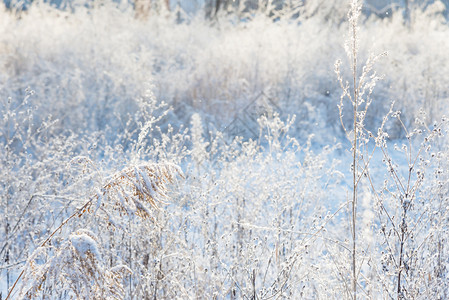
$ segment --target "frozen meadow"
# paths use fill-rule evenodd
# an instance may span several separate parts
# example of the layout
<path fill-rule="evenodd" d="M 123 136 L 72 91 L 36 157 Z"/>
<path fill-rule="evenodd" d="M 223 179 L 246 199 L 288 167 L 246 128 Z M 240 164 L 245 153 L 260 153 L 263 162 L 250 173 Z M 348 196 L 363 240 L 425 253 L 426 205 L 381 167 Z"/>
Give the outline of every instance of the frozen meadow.
<path fill-rule="evenodd" d="M 449 3 L 445 1 L 384 1 L 388 6 L 375 1 L 224 1 L 218 9 L 206 1 L 152 1 L 149 11 L 139 11 L 131 1 L 79 1 L 29 2 L 22 11 L 0 4 L 0 299 L 226 299 L 449 299 L 449 106 Z"/>

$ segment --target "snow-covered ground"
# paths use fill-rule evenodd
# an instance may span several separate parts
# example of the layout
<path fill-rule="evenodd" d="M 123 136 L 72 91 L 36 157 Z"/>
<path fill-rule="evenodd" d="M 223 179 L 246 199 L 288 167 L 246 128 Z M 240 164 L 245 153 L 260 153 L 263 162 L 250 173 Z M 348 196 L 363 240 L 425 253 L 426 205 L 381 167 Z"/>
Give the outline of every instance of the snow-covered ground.
<path fill-rule="evenodd" d="M 352 54 L 346 6 L 337 1 L 310 1 L 292 10 L 231 10 L 207 20 L 200 1 L 181 1 L 182 11 L 171 0 L 171 11 L 152 9 L 147 19 L 139 17 L 127 1 L 89 5 L 79 0 L 70 11 L 35 3 L 19 14 L 0 6 L 0 163 L 0 300 L 4 298 L 22 269 L 26 269 L 13 295 L 56 298 L 85 297 L 140 299 L 150 298 L 181 299 L 351 298 L 353 280 L 352 259 L 353 236 L 350 231 L 355 222 L 357 292 L 360 298 L 445 298 L 449 297 L 448 275 L 449 159 L 447 123 L 444 116 L 449 116 L 449 30 L 447 20 L 447 1 L 409 1 L 408 12 L 403 1 L 366 1 L 360 21 L 356 82 L 367 83 L 359 104 L 360 118 L 356 160 L 357 195 L 356 216 L 353 220 L 353 106 L 346 97 L 339 112 L 342 90 L 335 71 L 336 61 L 340 59 L 342 82 L 353 98 L 352 57 L 348 58 L 345 48 Z M 44 247 L 37 248 L 63 221 L 89 200 L 93 203 L 62 227 Z M 368 57 L 388 52 L 372 65 Z M 179 165 L 184 175 L 172 166 Z"/>

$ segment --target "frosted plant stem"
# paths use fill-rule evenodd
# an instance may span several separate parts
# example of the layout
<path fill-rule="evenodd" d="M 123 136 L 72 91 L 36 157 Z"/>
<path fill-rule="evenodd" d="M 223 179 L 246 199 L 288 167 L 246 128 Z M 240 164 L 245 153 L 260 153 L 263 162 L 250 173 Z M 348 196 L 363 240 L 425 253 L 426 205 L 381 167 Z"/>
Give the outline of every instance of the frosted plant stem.
<path fill-rule="evenodd" d="M 356 171 L 355 163 L 356 165 L 356 149 L 357 145 L 356 134 L 356 130 L 354 130 L 355 134 L 353 158 L 353 189 L 352 212 L 352 238 L 353 242 L 352 253 L 352 260 L 353 282 L 353 296 L 354 300 L 356 300 L 357 283 L 356 272 L 356 216 L 357 194 Z"/>
<path fill-rule="evenodd" d="M 403 255 L 404 237 L 405 233 L 406 232 L 402 231 L 400 247 L 400 254 L 398 278 L 398 282 L 397 289 L 398 299 L 399 299 L 403 298 L 400 296 L 402 295 L 401 290 L 401 277 L 402 273 Z"/>
<path fill-rule="evenodd" d="M 398 285 L 397 283 L 397 298 L 398 300 L 403 298 L 401 290 L 401 283 L 402 275 L 404 260 L 403 258 L 404 254 L 404 245 L 406 237 L 406 227 L 407 229 L 406 222 L 407 208 L 406 204 L 402 203 L 401 203 L 403 208 L 402 223 L 400 227 L 401 229 L 400 247 L 399 260 Z M 405 196 L 407 199 L 407 192 Z"/>
<path fill-rule="evenodd" d="M 356 78 L 357 72 L 356 68 L 357 64 L 356 39 L 357 30 L 355 21 L 352 23 L 353 45 L 353 73 L 354 95 L 354 105 L 353 128 L 354 133 L 353 150 L 353 189 L 352 212 L 352 236 L 353 244 L 352 251 L 353 293 L 353 299 L 356 300 L 357 287 L 356 266 L 356 217 L 357 195 L 357 169 L 356 165 L 357 153 L 357 124 L 358 102 L 358 93 L 357 82 Z"/>
<path fill-rule="evenodd" d="M 130 230 L 129 241 L 129 264 L 132 270 L 132 235 L 133 237 L 132 230 L 132 224 L 130 219 L 128 222 Z M 133 286 L 132 278 L 132 274 L 128 275 L 130 276 L 129 291 L 130 299 L 132 299 L 132 284 Z"/>

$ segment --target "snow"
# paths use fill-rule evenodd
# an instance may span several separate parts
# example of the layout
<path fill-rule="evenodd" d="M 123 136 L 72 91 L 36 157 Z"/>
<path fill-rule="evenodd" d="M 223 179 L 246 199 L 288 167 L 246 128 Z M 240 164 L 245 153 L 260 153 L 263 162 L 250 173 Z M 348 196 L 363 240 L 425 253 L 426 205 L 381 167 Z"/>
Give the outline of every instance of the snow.
<path fill-rule="evenodd" d="M 81 233 L 79 234 L 75 234 L 70 236 L 69 238 L 71 243 L 76 250 L 79 255 L 84 259 L 86 259 L 88 255 L 93 255 L 94 259 L 101 260 L 100 252 L 99 252 L 96 241 L 86 233 Z"/>
<path fill-rule="evenodd" d="M 344 42 L 348 37 L 347 6 L 338 1 L 309 1 L 292 15 L 271 11 L 222 13 L 210 20 L 204 19 L 203 1 L 179 1 L 186 14 L 175 14 L 176 1 L 170 1 L 173 13 L 153 11 L 148 20 L 137 20 L 131 4 L 110 5 L 107 1 L 97 7 L 79 5 L 73 11 L 32 4 L 20 17 L 0 8 L 0 140 L 0 194 L 0 291 L 3 296 L 19 274 L 23 263 L 46 237 L 79 207 L 93 198 L 92 206 L 59 229 L 38 259 L 43 266 L 69 244 L 82 259 L 70 275 L 81 274 L 87 283 L 91 272 L 83 259 L 96 258 L 96 276 L 105 280 L 98 293 L 116 286 L 124 298 L 233 298 L 269 297 L 300 298 L 342 298 L 351 279 L 351 211 L 353 185 L 351 140 L 353 135 L 351 102 L 345 99 L 341 119 L 337 108 L 342 91 L 334 71 L 335 60 L 341 59 L 342 82 L 352 91 L 351 59 L 346 57 Z M 366 74 L 367 80 L 383 74 L 383 79 L 367 86 L 374 93 L 362 127 L 371 132 L 359 131 L 358 162 L 357 238 L 360 295 L 370 292 L 373 298 L 384 298 L 397 291 L 398 259 L 402 254 L 407 297 L 420 296 L 424 290 L 435 298 L 448 296 L 447 237 L 449 179 L 447 122 L 440 119 L 448 114 L 449 46 L 446 1 L 414 1 L 407 20 L 401 1 L 368 1 L 377 11 L 371 16 L 365 5 L 359 32 L 359 73 L 372 54 L 389 52 L 372 66 L 375 73 Z M 44 292 L 57 299 L 75 295 L 77 291 L 57 290 L 57 283 L 47 279 Z M 400 231 L 407 225 L 405 252 L 401 253 Z M 401 113 L 389 114 L 391 100 Z M 349 142 L 342 129 L 342 121 L 350 134 Z M 398 3 L 397 9 L 385 10 L 386 5 Z M 362 169 L 369 159 L 369 169 Z"/>

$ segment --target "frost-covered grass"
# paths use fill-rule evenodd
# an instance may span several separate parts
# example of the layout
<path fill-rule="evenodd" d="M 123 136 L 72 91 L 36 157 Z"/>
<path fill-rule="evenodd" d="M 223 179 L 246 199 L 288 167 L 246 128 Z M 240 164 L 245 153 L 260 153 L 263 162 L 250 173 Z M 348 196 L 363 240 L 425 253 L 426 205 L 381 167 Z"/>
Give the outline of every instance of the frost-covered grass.
<path fill-rule="evenodd" d="M 335 80 L 333 65 L 336 59 L 344 57 L 343 41 L 347 31 L 342 24 L 347 8 L 341 5 L 334 7 L 333 18 L 324 19 L 326 11 L 318 11 L 313 17 L 282 20 L 274 23 L 264 15 L 256 15 L 252 20 L 235 24 L 235 20 L 223 17 L 212 25 L 199 14 L 177 25 L 177 15 L 162 16 L 152 15 L 148 22 L 138 22 L 130 8 L 119 10 L 110 5 L 89 9 L 78 8 L 74 14 L 35 5 L 17 19 L 8 12 L 2 12 L 0 46 L 2 73 L 0 90 L 3 98 L 16 95 L 20 99 L 27 86 L 33 89 L 39 102 L 39 115 L 52 115 L 60 120 L 62 129 L 81 131 L 105 130 L 106 126 L 115 129 L 127 114 L 137 111 L 132 101 L 144 92 L 150 83 L 157 99 L 173 105 L 175 113 L 170 120 L 171 124 L 187 123 L 193 111 L 201 112 L 216 128 L 221 129 L 231 121 L 235 115 L 262 91 L 269 93 L 284 113 L 297 114 L 304 122 L 296 126 L 298 131 L 307 127 L 306 133 L 313 131 L 317 126 L 339 128 L 334 102 L 339 96 L 339 87 Z M 387 19 L 370 18 L 361 29 L 361 60 L 367 59 L 370 53 L 389 52 L 389 58 L 381 61 L 376 70 L 380 74 L 389 75 L 378 84 L 372 111 L 370 126 L 376 126 L 393 98 L 408 120 L 412 120 L 423 106 L 433 118 L 439 118 L 449 95 L 444 83 L 448 81 L 447 40 L 448 29 L 444 17 L 435 10 L 415 11 L 410 26 L 405 26 L 400 12 Z"/>
<path fill-rule="evenodd" d="M 0 159 L 0 298 L 5 297 L 22 270 L 26 270 L 16 286 L 13 297 L 89 298 L 166 299 L 354 298 L 353 285 L 359 298 L 448 298 L 449 156 L 447 122 L 441 118 L 448 114 L 449 44 L 445 7 L 438 1 L 425 9 L 414 7 L 407 22 L 399 10 L 387 18 L 360 16 L 357 79 L 371 53 L 389 52 L 371 67 L 383 80 L 376 81 L 367 115 L 359 115 L 357 142 L 354 147 L 351 103 L 338 109 L 342 89 L 334 71 L 335 60 L 341 59 L 342 86 L 353 92 L 351 59 L 346 58 L 345 40 L 351 40 L 345 20 L 348 7 L 333 1 L 307 3 L 294 18 L 278 12 L 273 18 L 267 11 L 221 14 L 209 21 L 202 11 L 187 16 L 182 11 L 151 13 L 148 20 L 136 19 L 131 6 L 105 3 L 91 7 L 79 6 L 73 11 L 58 10 L 38 3 L 18 15 L 0 6 Z M 152 163 L 181 166 L 186 178 L 172 179 L 170 171 L 141 170 Z M 357 190 L 352 185 L 354 148 L 357 159 Z M 157 181 L 171 184 L 170 190 L 159 189 Z M 162 193 L 162 202 L 143 201 Z M 351 203 L 355 189 L 358 201 Z"/>

